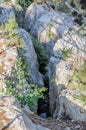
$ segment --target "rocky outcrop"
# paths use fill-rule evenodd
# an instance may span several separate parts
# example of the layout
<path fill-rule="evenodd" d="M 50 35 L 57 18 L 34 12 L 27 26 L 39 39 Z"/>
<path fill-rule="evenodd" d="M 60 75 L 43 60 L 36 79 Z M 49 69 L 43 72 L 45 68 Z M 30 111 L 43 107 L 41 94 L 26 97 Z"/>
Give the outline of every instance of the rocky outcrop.
<path fill-rule="evenodd" d="M 0 4 L 0 24 L 4 23 L 8 21 L 8 19 L 13 18 L 15 18 L 15 14 L 13 8 L 11 6 L 4 4 Z"/>
<path fill-rule="evenodd" d="M 67 117 L 71 119 L 76 120 L 86 121 L 86 107 L 84 103 L 84 101 L 82 101 L 77 97 L 77 93 L 79 94 L 78 96 L 83 93 L 83 94 L 86 98 L 86 95 L 83 90 L 82 92 L 77 88 L 70 88 L 69 85 L 70 77 L 74 78 L 73 77 L 75 71 L 82 69 L 81 68 L 83 64 L 86 59 L 86 37 L 83 35 L 86 34 L 85 30 L 84 33 L 82 29 L 73 22 L 74 18 L 70 15 L 62 13 L 58 11 L 54 11 L 53 9 L 50 9 L 45 5 L 33 3 L 33 4 L 29 6 L 26 12 L 25 17 L 24 25 L 26 30 L 29 30 L 31 35 L 35 38 L 37 38 L 45 47 L 46 52 L 50 59 L 48 68 L 49 84 L 49 89 L 50 107 L 50 111 L 53 116 L 58 118 L 62 118 Z M 0 95 L 3 94 L 3 89 L 5 90 L 4 78 L 9 77 L 13 67 L 17 69 L 16 65 L 18 58 L 18 54 L 19 54 L 17 50 L 18 49 L 13 42 L 16 43 L 14 41 L 10 41 L 8 34 L 3 32 L 1 27 L 0 34 L 0 91 L 2 91 Z M 13 30 L 14 28 L 9 31 L 9 32 L 13 33 L 14 31 L 18 34 L 18 38 L 20 38 L 24 45 L 24 48 L 20 49 L 21 51 L 21 56 L 28 60 L 27 64 L 31 75 L 30 82 L 42 86 L 44 85 L 43 82 L 42 76 L 39 71 L 39 67 L 37 59 L 37 56 L 35 52 L 31 38 L 31 36 L 23 29 L 22 28 Z M 0 24 L 5 23 L 11 18 L 15 18 L 15 14 L 13 9 L 11 6 L 2 4 L 0 6 Z M 72 81 L 75 85 L 80 84 L 81 86 L 82 82 L 81 80 L 80 82 L 76 79 Z M 8 41 L 9 41 L 12 46 L 6 46 Z M 12 36 L 13 40 L 16 38 Z M 26 123 L 28 122 L 24 119 Z M 20 11 L 21 13 L 21 8 Z M 9 121 L 8 123 L 9 126 Z M 4 93 L 5 96 L 5 92 Z"/>
<path fill-rule="evenodd" d="M 45 43 L 43 45 L 45 46 L 47 54 L 50 56 L 52 55 L 52 50 L 54 45 L 56 41 L 59 37 L 63 37 L 62 36 L 66 30 L 73 26 L 73 18 L 69 16 L 66 15 L 66 14 L 58 12 L 56 12 L 52 9 L 48 10 L 50 9 L 43 8 L 47 6 L 45 6 L 38 4 L 40 5 L 35 6 L 31 5 L 28 9 L 26 13 L 25 25 L 30 26 L 25 28 L 29 28 L 31 32 L 32 36 L 36 37 L 37 38 L 38 38 L 41 43 Z"/>
<path fill-rule="evenodd" d="M 31 38 L 29 34 L 23 29 L 17 29 L 19 30 L 15 30 L 23 41 L 24 41 L 24 45 L 26 49 L 27 54 L 22 54 L 26 56 L 29 62 L 28 64 L 31 74 L 31 82 L 32 82 L 39 85 L 39 86 L 43 86 L 43 83 L 42 76 L 39 72 L 39 70 L 38 72 L 39 67 L 37 59 L 37 56 L 34 49 L 33 44 L 31 40 Z M 0 60 L 1 58 L 0 63 L 0 72 L 4 74 L 5 73 L 11 72 L 8 70 L 11 70 L 12 67 L 16 65 L 17 59 L 18 53 L 17 55 L 17 50 L 16 46 L 11 47 L 7 47 L 6 44 L 9 40 L 9 36 L 6 35 L 8 34 L 3 34 L 3 28 L 1 28 L 0 39 L 0 54 L 1 52 L 0 57 L 1 57 Z M 14 19 L 15 18 L 15 14 L 13 8 L 11 6 L 3 4 L 0 4 L 1 13 L 0 14 L 0 21 L 1 25 L 3 22 L 6 23 L 8 21 L 12 18 Z M 11 27 L 7 27 L 6 29 L 11 29 Z M 14 42 L 16 39 L 16 37 L 13 38 L 15 39 Z M 17 22 L 13 23 L 12 24 L 17 24 L 15 23 Z M 4 29 L 4 31 L 8 31 L 6 30 Z M 9 41 L 12 42 L 14 41 Z M 13 26 L 15 25 L 11 25 Z"/>
<path fill-rule="evenodd" d="M 79 37 L 81 36 L 77 33 L 77 29 L 76 32 L 72 31 L 67 31 L 69 32 L 64 35 L 63 35 L 62 39 L 59 39 L 56 43 L 53 49 L 53 55 L 55 56 L 50 58 L 49 67 L 49 81 L 50 87 L 49 91 L 50 99 L 50 111 L 53 116 L 56 117 L 56 116 L 62 118 L 65 114 L 65 116 L 69 116 L 72 119 L 77 120 L 81 120 L 85 121 L 86 117 L 85 115 L 85 111 L 81 113 L 80 110 L 83 103 L 80 105 L 79 106 L 79 102 L 75 101 L 74 97 L 75 97 L 73 93 L 78 93 L 80 92 L 76 92 L 76 88 L 73 90 L 72 95 L 68 90 L 70 90 L 71 89 L 66 87 L 68 87 L 69 80 L 72 76 L 75 71 L 76 70 L 80 69 L 80 68 L 83 64 L 83 63 L 86 59 L 86 50 L 85 52 L 86 47 L 85 47 L 86 42 L 86 38 L 84 37 Z M 64 93 L 66 91 L 66 95 L 65 93 L 63 97 L 63 91 Z M 72 98 L 72 100 L 69 95 L 69 94 L 69 92 Z M 65 91 L 63 90 L 67 88 L 67 90 L 65 90 Z M 77 109 L 77 113 L 76 111 Z M 70 110 L 71 109 L 73 110 Z"/>
<path fill-rule="evenodd" d="M 26 53 L 24 55 L 28 60 L 28 66 L 30 70 L 31 74 L 31 82 L 40 85 L 38 86 L 43 86 L 44 84 L 43 83 L 42 76 L 39 71 L 38 72 L 39 67 L 37 59 L 37 56 L 33 46 L 33 43 L 32 43 L 30 35 L 23 29 L 18 29 L 18 34 L 20 35 L 20 39 L 21 37 L 23 41 L 24 40 L 25 47 L 26 49 Z"/>
<path fill-rule="evenodd" d="M 42 15 L 47 14 L 49 10 L 47 6 L 46 5 L 42 5 L 34 3 L 30 5 L 27 9 L 25 15 L 25 21 L 24 19 L 25 23 L 25 29 L 27 30 L 31 30 L 36 22 Z"/>
<path fill-rule="evenodd" d="M 43 127 L 39 125 L 34 124 L 29 117 L 32 113 L 33 114 L 29 109 L 29 108 L 25 106 L 26 107 L 22 108 L 21 105 L 18 100 L 13 97 L 9 97 L 10 96 L 6 97 L 1 97 L 0 100 L 0 129 L 3 130 L 1 129 L 16 130 L 14 129 L 19 130 L 50 130 L 47 128 Z"/>
<path fill-rule="evenodd" d="M 24 45 L 26 49 L 26 53 L 23 53 L 22 51 L 22 56 L 26 56 L 26 57 L 28 60 L 28 68 L 31 74 L 31 79 L 30 81 L 34 83 L 40 85 L 38 86 L 43 86 L 43 84 L 42 75 L 39 73 L 38 68 L 37 56 L 33 47 L 33 46 L 30 35 L 24 30 L 22 29 L 18 29 L 17 31 L 20 36 L 20 39 L 21 37 L 23 41 L 24 39 Z M 1 52 L 0 57 L 0 72 L 1 78 L 0 76 L 1 80 L 0 83 L 3 84 L 2 79 L 6 78 L 4 77 L 8 75 L 9 75 L 12 69 L 13 66 L 15 68 L 16 66 L 18 55 L 16 46 L 11 47 L 7 47 L 6 44 L 8 41 L 8 39 L 6 39 L 7 36 L 3 34 L 1 34 L 0 45 L 0 54 Z M 11 42 L 13 42 L 12 40 Z"/>
<path fill-rule="evenodd" d="M 79 120 L 80 121 L 86 121 L 86 104 L 85 106 L 84 102 L 77 98 L 79 95 L 79 91 L 75 90 L 74 92 L 74 90 L 70 90 L 66 89 L 67 90 L 63 90 L 60 95 L 59 97 L 59 101 L 60 105 L 59 103 L 60 107 L 59 112 L 58 111 L 57 117 L 62 118 L 62 114 L 64 116 L 66 116 L 66 118 L 73 119 L 75 121 Z M 86 94 L 85 95 L 86 97 Z"/>
<path fill-rule="evenodd" d="M 52 57 L 50 58 L 49 67 L 49 88 L 50 102 L 50 113 L 53 114 L 56 108 L 60 106 L 59 105 L 58 98 L 62 90 L 66 88 L 64 87 L 66 87 L 68 83 L 69 77 L 70 76 L 73 74 L 73 71 L 69 69 L 68 65 L 67 67 L 68 64 L 64 61 L 59 59 L 59 58 Z"/>

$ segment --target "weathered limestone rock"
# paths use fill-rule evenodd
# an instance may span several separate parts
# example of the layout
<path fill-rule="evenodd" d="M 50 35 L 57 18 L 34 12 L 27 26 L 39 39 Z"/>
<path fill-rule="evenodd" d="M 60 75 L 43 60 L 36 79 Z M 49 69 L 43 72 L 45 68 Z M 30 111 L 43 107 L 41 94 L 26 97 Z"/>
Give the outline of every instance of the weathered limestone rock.
<path fill-rule="evenodd" d="M 10 47 L 11 46 L 7 47 L 6 44 L 8 41 L 7 36 L 3 34 L 1 34 L 0 37 L 0 89 L 4 88 L 5 90 L 4 83 L 4 78 L 10 75 L 12 68 L 12 67 L 16 68 L 16 64 L 18 59 L 18 54 L 16 46 Z M 20 36 L 20 38 L 24 41 L 24 45 L 26 48 L 26 53 L 23 53 L 22 51 L 22 56 L 26 56 L 26 57 L 28 60 L 28 67 L 31 74 L 31 82 L 36 84 L 40 86 L 43 86 L 43 82 L 42 75 L 39 73 L 38 68 L 37 56 L 34 49 L 31 39 L 30 35 L 23 29 L 18 29 L 17 31 Z"/>
<path fill-rule="evenodd" d="M 78 27 L 74 28 L 76 29 L 72 28 L 71 27 L 72 30 L 71 31 L 69 30 L 65 33 L 61 39 L 57 40 L 57 42 L 56 42 L 54 47 L 53 50 L 53 55 L 58 58 L 58 57 L 61 58 L 61 56 L 62 52 L 60 52 L 64 49 L 69 50 L 71 53 L 72 51 L 73 56 L 72 54 L 70 59 L 69 58 L 65 60 L 71 60 L 69 61 L 73 60 L 75 58 L 80 58 L 81 56 L 82 60 L 86 58 L 85 52 L 86 48 L 86 37 L 81 36 L 86 32 L 86 31 L 81 33 L 82 34 L 78 34 L 77 30 L 78 32 Z"/>
<path fill-rule="evenodd" d="M 0 24 L 1 24 L 8 21 L 8 19 L 13 18 L 15 18 L 15 14 L 13 8 L 11 6 L 4 4 L 0 4 Z"/>
<path fill-rule="evenodd" d="M 18 32 L 20 36 L 24 41 L 24 42 L 26 49 L 26 55 L 25 53 L 26 59 L 27 57 L 29 62 L 28 65 L 30 69 L 31 75 L 31 81 L 34 82 L 34 83 L 40 85 L 38 86 L 43 86 L 44 84 L 43 83 L 42 76 L 38 70 L 38 65 L 37 56 L 33 46 L 33 43 L 32 43 L 30 35 L 23 29 L 18 29 Z"/>
<path fill-rule="evenodd" d="M 85 121 L 86 119 L 86 112 L 80 114 L 80 109 L 78 102 L 71 103 L 69 97 L 66 96 L 61 94 L 64 90 L 62 89 L 66 89 L 70 78 L 73 74 L 76 69 L 80 69 L 80 68 L 83 64 L 86 59 L 86 38 L 84 37 L 82 37 L 75 32 L 77 31 L 68 31 L 68 33 L 64 34 L 62 38 L 57 41 L 53 49 L 53 57 L 50 58 L 49 67 L 49 81 L 50 87 L 49 91 L 50 99 L 50 109 L 51 115 L 52 113 L 54 117 L 58 117 L 62 118 L 65 115 L 62 113 L 66 113 L 66 116 L 70 115 L 69 116 L 70 118 L 76 120 L 80 120 L 78 119 Z M 67 57 L 67 54 L 66 56 L 64 55 L 68 53 L 69 50 L 70 56 Z M 68 91 L 66 92 L 67 94 L 65 95 L 68 95 Z M 71 95 L 72 99 L 74 95 Z M 73 91 L 75 94 L 75 89 Z M 59 115 L 59 113 L 61 113 L 60 116 Z M 63 98 L 63 103 L 62 101 Z M 72 110 L 69 109 L 71 108 Z M 68 100 L 68 104 L 67 102 Z M 62 104 L 64 105 L 61 105 Z M 70 111 L 67 111 L 68 110 Z"/>
<path fill-rule="evenodd" d="M 52 9 L 49 10 L 49 8 L 45 9 L 46 6 L 40 5 L 41 4 L 37 5 L 34 5 L 33 7 L 33 3 L 28 9 L 26 13 L 25 22 L 26 29 L 29 29 L 31 32 L 32 36 L 34 36 L 34 37 L 39 39 L 42 44 L 43 42 L 46 49 L 47 54 L 50 56 L 52 55 L 52 50 L 55 43 L 58 38 L 58 37 L 62 37 L 62 36 L 66 30 L 67 30 L 71 27 L 73 26 L 73 18 L 63 13 L 61 13 L 58 11 L 56 12 Z"/>
<path fill-rule="evenodd" d="M 65 87 L 66 87 L 69 80 L 69 75 L 70 77 L 73 73 L 73 71 L 69 69 L 71 68 L 68 67 L 68 64 L 64 61 L 59 59 L 59 58 L 52 57 L 50 58 L 49 67 L 49 81 L 50 87 L 49 85 L 50 89 L 49 87 L 50 102 L 50 110 L 51 114 L 53 114 L 56 108 L 57 106 L 58 108 L 58 103 L 60 103 L 56 100 L 58 100 L 58 97 L 63 89 L 65 89 Z"/>
<path fill-rule="evenodd" d="M 24 19 L 25 23 L 25 29 L 27 30 L 31 30 L 36 22 L 42 15 L 47 14 L 47 13 L 49 10 L 47 6 L 46 5 L 42 5 L 34 3 L 32 4 L 27 8 L 25 16 L 25 21 Z"/>
<path fill-rule="evenodd" d="M 29 117 L 30 114 L 31 116 L 32 112 L 27 107 L 21 108 L 21 106 L 18 100 L 17 100 L 13 97 L 1 97 L 0 100 L 0 129 L 16 130 L 50 130 L 46 128 L 39 125 L 34 124 Z"/>
<path fill-rule="evenodd" d="M 60 97 L 59 95 L 59 99 L 60 107 L 59 112 L 57 116 L 60 118 L 65 114 L 66 117 L 70 117 L 69 118 L 74 120 L 75 121 L 79 120 L 82 121 L 86 121 L 86 106 L 83 101 L 82 102 L 79 98 L 78 100 L 77 97 L 79 94 L 79 92 L 78 91 L 70 90 L 66 90 L 68 89 L 62 91 Z"/>
<path fill-rule="evenodd" d="M 11 47 L 7 48 L 6 45 L 6 43 L 9 41 L 7 40 L 5 35 L 0 35 L 0 95 L 3 95 L 3 91 L 5 95 L 6 90 L 4 82 L 5 77 L 8 75 L 9 76 L 12 69 L 13 66 L 15 68 L 16 67 L 17 57 L 18 56 L 16 47 Z M 2 38 L 3 37 L 5 38 Z"/>

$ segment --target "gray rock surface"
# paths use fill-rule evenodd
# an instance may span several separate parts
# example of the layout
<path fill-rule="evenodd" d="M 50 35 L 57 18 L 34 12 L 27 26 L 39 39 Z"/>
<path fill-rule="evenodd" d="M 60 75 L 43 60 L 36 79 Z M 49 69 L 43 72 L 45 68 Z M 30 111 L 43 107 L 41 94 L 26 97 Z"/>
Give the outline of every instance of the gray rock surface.
<path fill-rule="evenodd" d="M 49 91 L 50 99 L 50 111 L 53 116 L 56 117 L 62 118 L 62 113 L 66 113 L 66 116 L 69 116 L 71 119 L 76 120 L 81 120 L 85 121 L 86 119 L 86 117 L 85 110 L 83 114 L 81 113 L 80 112 L 80 107 L 83 105 L 79 106 L 79 102 L 74 102 L 73 104 L 71 100 L 71 103 L 68 95 L 66 97 L 64 94 L 64 98 L 61 94 L 64 90 L 62 89 L 70 89 L 68 88 L 67 88 L 68 82 L 70 78 L 73 74 L 75 70 L 80 68 L 80 67 L 84 62 L 86 59 L 86 39 L 85 37 L 81 37 L 78 33 L 69 30 L 68 32 L 64 34 L 62 38 L 58 40 L 57 41 L 54 46 L 53 49 L 53 57 L 50 58 L 49 67 L 49 81 L 50 87 Z M 70 56 L 68 57 L 64 57 L 65 54 L 69 49 L 71 52 Z M 64 54 L 63 50 L 65 49 L 66 50 Z M 71 95 L 72 99 L 74 96 L 75 95 Z M 64 100 L 62 104 L 61 100 L 60 99 Z M 75 93 L 75 90 L 73 90 L 73 93 Z M 67 95 L 68 93 L 68 91 L 67 90 Z M 59 97 L 60 95 L 60 98 L 59 100 Z M 65 105 L 60 105 L 63 104 Z M 67 111 L 68 110 L 70 111 Z"/>
<path fill-rule="evenodd" d="M 45 6 L 39 4 L 39 5 L 32 4 L 29 8 L 28 6 L 28 10 L 26 11 L 25 22 L 26 29 L 29 29 L 31 31 L 31 35 L 37 38 L 38 38 L 41 43 L 45 43 L 43 45 L 45 46 L 47 54 L 50 56 L 52 55 L 52 53 L 53 47 L 57 39 L 63 35 L 65 31 L 69 29 L 69 28 L 73 26 L 73 18 L 69 16 L 68 16 L 65 14 L 58 11 L 57 12 L 52 9 L 49 10 L 49 8 Z M 27 27 L 28 26 L 30 27 Z"/>
<path fill-rule="evenodd" d="M 86 106 L 83 101 L 82 101 L 75 97 L 77 97 L 79 93 L 78 91 L 70 90 L 66 90 L 68 89 L 64 90 L 63 90 L 60 95 L 59 98 L 60 108 L 58 114 L 59 119 L 61 116 L 62 118 L 62 114 L 63 116 L 65 112 L 65 115 L 70 117 L 70 119 L 73 119 L 75 121 L 79 120 L 80 121 L 86 121 Z"/>
<path fill-rule="evenodd" d="M 35 23 L 42 15 L 47 14 L 48 10 L 49 11 L 48 7 L 44 4 L 45 5 L 41 5 L 39 4 L 34 3 L 30 5 L 27 9 L 25 15 L 25 21 L 24 19 L 25 23 L 24 21 L 25 25 L 25 29 L 27 30 L 31 30 L 33 27 Z"/>
<path fill-rule="evenodd" d="M 8 21 L 8 19 L 13 18 L 15 18 L 15 14 L 13 8 L 9 5 L 4 4 L 0 4 L 0 24 Z"/>
<path fill-rule="evenodd" d="M 0 98 L 0 129 L 16 130 L 50 130 L 47 128 L 43 127 L 39 125 L 34 124 L 29 117 L 29 115 L 33 114 L 29 109 L 29 108 L 25 106 L 24 108 L 21 108 L 20 102 L 13 97 L 11 97 L 7 96 L 9 97 L 4 97 Z"/>
<path fill-rule="evenodd" d="M 40 86 L 43 86 L 44 85 L 43 81 L 42 76 L 38 70 L 38 67 L 37 56 L 34 49 L 31 39 L 30 35 L 23 29 L 18 29 L 17 31 L 19 34 L 21 39 L 24 40 L 24 45 L 26 49 L 26 51 L 24 54 L 22 51 L 22 56 L 26 56 L 26 57 L 28 60 L 28 68 L 31 74 L 31 80 L 30 80 L 31 82 L 36 84 Z M 7 47 L 6 44 L 7 40 L 8 41 L 4 35 L 2 35 L 4 34 L 0 35 L 4 37 L 0 39 L 0 54 L 1 52 L 0 57 L 0 79 L 1 77 L 0 82 L 1 86 L 4 86 L 4 81 L 2 80 L 6 77 L 4 76 L 10 75 L 12 68 L 12 67 L 16 68 L 16 64 L 18 59 L 17 60 L 18 55 L 16 46 L 11 47 Z"/>
<path fill-rule="evenodd" d="M 51 114 L 53 114 L 57 106 L 58 107 L 57 103 L 58 104 L 59 104 L 58 99 L 58 97 L 63 89 L 65 89 L 65 88 L 67 85 L 69 79 L 69 75 L 70 77 L 73 73 L 73 71 L 68 68 L 67 65 L 66 61 L 61 60 L 58 58 L 52 57 L 50 58 L 49 67 L 49 88 L 50 102 L 50 110 Z"/>
<path fill-rule="evenodd" d="M 24 40 L 25 47 L 26 49 L 26 53 L 24 54 L 28 60 L 29 61 L 28 65 L 30 69 L 31 75 L 31 82 L 35 82 L 33 83 L 40 85 L 38 86 L 43 86 L 44 85 L 43 82 L 42 76 L 39 71 L 38 69 L 39 69 L 38 61 L 37 60 L 37 56 L 33 46 L 33 43 L 32 43 L 30 35 L 23 29 L 18 29 L 18 32 L 20 36 L 22 39 L 23 40 Z"/>

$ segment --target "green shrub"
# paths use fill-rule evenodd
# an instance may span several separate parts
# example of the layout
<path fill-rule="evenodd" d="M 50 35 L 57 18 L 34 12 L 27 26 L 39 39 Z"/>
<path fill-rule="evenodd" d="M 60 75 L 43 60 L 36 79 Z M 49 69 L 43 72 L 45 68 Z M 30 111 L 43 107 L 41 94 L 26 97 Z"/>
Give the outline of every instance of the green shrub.
<path fill-rule="evenodd" d="M 86 95 L 81 94 L 78 98 L 79 99 L 84 102 L 84 105 L 86 105 Z"/>
<path fill-rule="evenodd" d="M 24 7 L 28 7 L 34 0 L 18 0 L 18 3 Z"/>
<path fill-rule="evenodd" d="M 18 53 L 18 57 L 17 66 L 16 64 L 17 68 L 18 69 L 12 68 L 12 70 L 11 75 L 6 77 L 5 82 L 7 90 L 7 95 L 12 95 L 16 97 L 21 101 L 22 105 L 25 105 L 26 104 L 31 107 L 34 105 L 38 104 L 37 103 L 38 98 L 42 98 L 44 97 L 42 93 L 46 91 L 45 87 L 40 88 L 37 86 L 33 84 L 30 84 L 30 74 L 29 70 L 28 61 L 26 57 L 24 57 L 24 53 L 26 52 L 26 49 L 24 45 L 24 42 L 19 35 L 16 29 L 18 28 L 17 23 L 16 25 L 15 19 L 9 19 L 7 23 L 5 23 L 0 27 L 2 28 L 4 33 L 3 34 L 7 36 L 8 40 L 9 41 L 5 44 L 10 47 L 12 46 L 16 46 Z"/>
<path fill-rule="evenodd" d="M 16 49 L 24 48 L 24 42 L 20 37 L 17 31 L 18 30 L 15 30 L 9 33 L 9 40 L 6 45 L 9 46 L 16 46 L 18 48 Z"/>
<path fill-rule="evenodd" d="M 11 18 L 5 23 L 1 24 L 0 28 L 3 32 L 3 34 L 7 36 L 8 42 L 7 41 L 6 46 L 15 46 L 18 48 L 16 49 L 24 48 L 24 42 L 20 37 L 17 31 L 18 27 L 18 23 L 17 25 L 15 18 Z"/>
<path fill-rule="evenodd" d="M 8 32 L 18 28 L 18 24 L 16 22 L 15 18 L 11 18 L 9 19 L 8 20 L 8 21 L 2 24 L 1 27 L 3 32 Z"/>
<path fill-rule="evenodd" d="M 37 86 L 33 84 L 28 84 L 26 79 L 29 78 L 30 76 L 30 72 L 28 71 L 26 71 L 26 69 L 28 70 L 27 66 L 27 62 L 23 63 L 24 62 L 21 57 L 20 59 L 19 57 L 17 64 L 17 69 L 12 69 L 12 72 L 9 78 L 8 76 L 5 81 L 5 82 L 7 89 L 7 95 L 12 95 L 16 97 L 21 101 L 22 105 L 27 105 L 31 108 L 32 106 L 37 104 L 38 97 L 39 98 L 44 98 L 43 92 L 47 91 L 46 90 L 46 88 L 44 87 L 40 88 Z M 28 74 L 28 77 L 27 76 Z"/>
<path fill-rule="evenodd" d="M 71 49 L 63 48 L 61 56 L 62 59 L 66 60 L 66 59 L 71 57 L 72 53 L 72 50 Z"/>
<path fill-rule="evenodd" d="M 48 57 L 45 52 L 44 45 L 43 47 L 42 43 L 38 42 L 40 41 L 34 38 L 32 38 L 33 43 L 35 50 L 36 51 L 39 64 L 39 70 L 41 73 L 45 73 L 45 68 L 48 63 L 49 59 L 48 61 Z"/>

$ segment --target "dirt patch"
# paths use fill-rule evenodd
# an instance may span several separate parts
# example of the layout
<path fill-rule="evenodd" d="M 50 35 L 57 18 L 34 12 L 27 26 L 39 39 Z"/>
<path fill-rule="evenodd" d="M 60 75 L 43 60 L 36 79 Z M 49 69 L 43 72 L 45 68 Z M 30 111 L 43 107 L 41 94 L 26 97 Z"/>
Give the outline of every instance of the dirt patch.
<path fill-rule="evenodd" d="M 50 129 L 51 130 L 64 130 L 66 128 L 70 128 L 70 130 L 86 130 L 86 122 L 78 122 L 80 121 L 74 122 L 70 120 L 61 120 L 57 119 L 59 120 L 55 119 L 51 118 L 52 117 L 46 118 L 44 119 L 34 114 L 35 115 L 30 115 L 29 117 L 32 121 L 33 122 L 38 125 L 41 125 Z M 78 129 L 76 129 L 76 126 L 80 126 L 80 128 Z"/>
<path fill-rule="evenodd" d="M 3 73 L 4 71 L 5 64 L 4 61 L 1 61 L 0 68 L 0 73 Z"/>
<path fill-rule="evenodd" d="M 13 59 L 11 58 L 8 59 L 9 62 L 13 62 Z"/>

